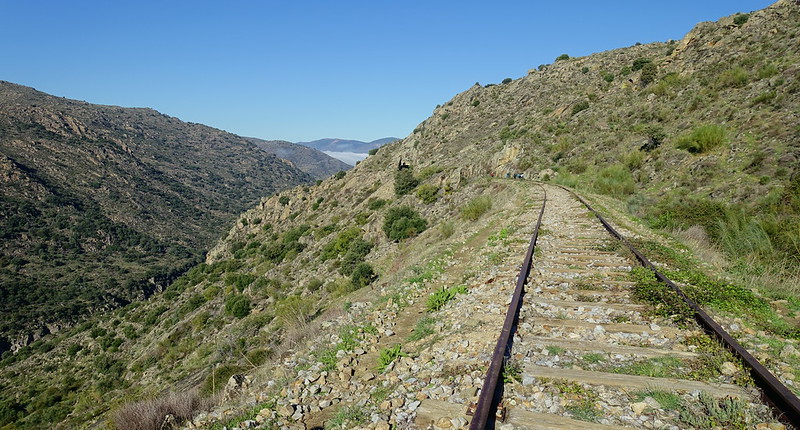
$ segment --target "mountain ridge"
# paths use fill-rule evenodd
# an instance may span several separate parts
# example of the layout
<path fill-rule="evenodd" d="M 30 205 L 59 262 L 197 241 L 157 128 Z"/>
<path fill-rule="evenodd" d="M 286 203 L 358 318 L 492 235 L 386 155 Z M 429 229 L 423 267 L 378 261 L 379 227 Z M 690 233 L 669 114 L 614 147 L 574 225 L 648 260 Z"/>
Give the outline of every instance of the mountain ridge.
<path fill-rule="evenodd" d="M 3 335 L 26 330 L 27 325 L 39 326 L 44 333 L 57 330 L 62 318 L 73 318 L 79 313 L 66 298 L 79 296 L 87 309 L 117 307 L 163 288 L 188 265 L 192 265 L 237 214 L 262 196 L 287 186 L 311 181 L 310 177 L 238 137 L 212 128 L 183 122 L 148 108 L 126 108 L 98 105 L 53 96 L 19 85 L 0 81 L 0 181 L 2 186 L 2 235 Z M 32 301 L 24 286 L 35 291 L 52 288 L 65 295 L 58 306 L 44 294 Z M 40 334 L 25 334 L 17 346 L 36 339 Z"/>
<path fill-rule="evenodd" d="M 325 138 L 307 142 L 297 142 L 297 144 L 311 147 L 321 151 L 340 152 L 349 152 L 365 154 L 371 150 L 376 149 L 386 144 L 400 139 L 393 137 L 387 137 L 367 142 L 353 140 L 334 138 Z"/>

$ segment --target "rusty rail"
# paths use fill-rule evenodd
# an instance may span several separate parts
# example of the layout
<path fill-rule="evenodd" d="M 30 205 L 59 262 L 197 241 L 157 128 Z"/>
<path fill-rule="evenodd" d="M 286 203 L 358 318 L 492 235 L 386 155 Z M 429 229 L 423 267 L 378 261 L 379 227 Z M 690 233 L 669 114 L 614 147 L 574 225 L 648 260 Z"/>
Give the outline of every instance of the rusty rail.
<path fill-rule="evenodd" d="M 800 428 L 800 400 L 729 334 L 718 323 L 683 292 L 678 286 L 657 270 L 655 266 L 619 233 L 596 211 L 583 199 L 571 190 L 561 187 L 574 196 L 595 215 L 609 233 L 627 246 L 641 264 L 652 271 L 657 279 L 671 288 L 675 293 L 679 295 L 694 312 L 695 319 L 704 329 L 708 333 L 715 337 L 748 367 L 755 382 L 762 391 L 763 396 L 776 412 L 778 419 Z"/>
<path fill-rule="evenodd" d="M 524 292 L 524 287 L 531 269 L 533 255 L 535 248 L 547 199 L 546 190 L 542 187 L 544 195 L 541 208 L 536 225 L 519 274 L 514 294 L 507 313 L 504 324 L 493 354 L 490 366 L 487 372 L 470 426 L 471 430 L 494 428 L 494 416 L 501 398 L 503 385 L 498 384 L 505 361 L 506 354 L 510 353 L 512 336 L 517 322 Z"/>

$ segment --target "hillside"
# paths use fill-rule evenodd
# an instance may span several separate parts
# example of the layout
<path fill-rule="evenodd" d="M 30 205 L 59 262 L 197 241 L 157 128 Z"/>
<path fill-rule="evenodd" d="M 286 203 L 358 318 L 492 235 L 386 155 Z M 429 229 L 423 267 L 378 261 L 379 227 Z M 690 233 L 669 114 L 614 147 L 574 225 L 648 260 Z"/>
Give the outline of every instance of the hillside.
<path fill-rule="evenodd" d="M 312 178 L 237 136 L 200 125 L 186 123 L 151 110 L 97 105 L 55 97 L 18 85 L 0 81 L 0 255 L 0 317 L 0 334 L 2 349 L 17 348 L 88 313 L 113 308 L 144 297 L 168 285 L 181 272 L 197 262 L 236 215 L 262 197 L 308 181 Z"/>
<path fill-rule="evenodd" d="M 328 177 L 341 171 L 350 169 L 352 166 L 341 161 L 313 148 L 285 141 L 275 140 L 265 140 L 254 138 L 247 138 L 260 148 L 281 158 L 288 160 L 301 170 L 309 174 L 315 179 L 323 179 Z"/>
<path fill-rule="evenodd" d="M 124 429 L 148 415 L 159 429 L 168 410 L 179 420 L 202 410 L 187 428 L 414 428 L 426 400 L 462 404 L 474 398 L 486 369 L 491 347 L 543 194 L 535 181 L 510 179 L 514 174 L 541 181 L 550 193 L 563 183 L 581 192 L 661 267 L 694 289 L 700 302 L 797 393 L 799 380 L 800 296 L 797 273 L 800 237 L 800 120 L 800 53 L 800 5 L 783 0 L 764 10 L 700 24 L 680 41 L 632 46 L 579 58 L 561 57 L 519 79 L 469 88 L 438 108 L 405 139 L 381 147 L 353 169 L 309 187 L 297 187 L 261 200 L 240 216 L 202 262 L 148 301 L 130 304 L 2 359 L 0 423 L 25 428 L 70 428 L 108 424 Z M 691 428 L 676 410 L 655 418 L 599 393 L 588 409 L 613 424 L 645 428 Z M 555 391 L 528 392 L 530 404 L 546 405 L 547 413 L 583 419 L 565 403 L 587 393 L 585 387 L 563 387 L 564 403 Z M 670 314 L 649 313 L 640 322 L 647 330 L 678 329 Z M 723 374 L 714 358 L 718 349 L 701 357 L 716 364 L 701 378 L 731 383 L 739 369 Z M 761 404 L 752 403 L 741 409 L 750 424 L 772 423 Z M 722 291 L 732 303 L 709 299 Z M 551 320 L 566 319 L 566 313 L 551 312 Z M 189 405 L 180 417 L 175 404 Z M 440 428 L 461 427 L 446 420 Z"/>

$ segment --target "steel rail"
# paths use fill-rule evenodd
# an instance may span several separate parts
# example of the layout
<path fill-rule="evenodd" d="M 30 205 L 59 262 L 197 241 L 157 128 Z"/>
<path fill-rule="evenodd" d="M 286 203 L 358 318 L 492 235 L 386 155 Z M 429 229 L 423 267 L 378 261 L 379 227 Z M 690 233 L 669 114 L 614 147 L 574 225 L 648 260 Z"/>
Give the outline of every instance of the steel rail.
<path fill-rule="evenodd" d="M 560 187 L 574 196 L 595 215 L 609 233 L 628 247 L 642 265 L 652 271 L 657 279 L 668 286 L 683 299 L 686 304 L 693 310 L 696 321 L 703 327 L 705 331 L 718 339 L 736 356 L 741 359 L 750 370 L 751 376 L 762 391 L 763 396 L 776 412 L 779 420 L 789 423 L 796 427 L 800 427 L 800 399 L 796 396 L 743 347 L 720 325 L 698 305 L 692 300 L 675 284 L 659 271 L 655 266 L 618 232 L 595 210 L 582 198 L 570 189 Z"/>
<path fill-rule="evenodd" d="M 544 194 L 542 205 L 534 231 L 518 277 L 516 287 L 499 337 L 492 358 L 469 428 L 473 430 L 481 430 L 494 428 L 496 410 L 502 396 L 502 384 L 498 384 L 505 361 L 506 353 L 510 353 L 512 336 L 514 330 L 517 323 L 525 285 L 532 266 L 532 260 L 547 199 L 546 190 L 540 185 Z"/>

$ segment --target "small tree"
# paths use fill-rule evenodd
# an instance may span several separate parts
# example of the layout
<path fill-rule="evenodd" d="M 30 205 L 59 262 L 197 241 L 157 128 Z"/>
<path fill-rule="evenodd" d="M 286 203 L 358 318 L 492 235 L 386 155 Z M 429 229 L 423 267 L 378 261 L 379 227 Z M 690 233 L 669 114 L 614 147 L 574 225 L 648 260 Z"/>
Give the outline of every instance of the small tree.
<path fill-rule="evenodd" d="M 351 276 L 351 280 L 353 287 L 357 289 L 362 288 L 370 284 L 376 280 L 378 276 L 373 269 L 368 263 L 362 262 L 357 265 L 353 271 Z"/>
<path fill-rule="evenodd" d="M 654 81 L 657 77 L 658 69 L 656 65 L 651 62 L 649 62 L 643 66 L 641 70 L 641 83 L 645 86 Z"/>
<path fill-rule="evenodd" d="M 397 196 L 401 196 L 410 193 L 418 184 L 418 180 L 414 177 L 413 173 L 410 168 L 406 168 L 399 170 L 395 173 L 394 184 L 394 191 Z"/>
<path fill-rule="evenodd" d="M 288 204 L 290 200 L 288 196 L 281 196 L 279 199 L 279 203 L 283 206 L 289 205 Z"/>
<path fill-rule="evenodd" d="M 565 53 L 558 56 L 555 60 L 556 61 L 560 61 L 567 60 L 571 57 L 569 55 Z"/>
<path fill-rule="evenodd" d="M 632 71 L 636 71 L 641 69 L 647 64 L 652 62 L 653 61 L 647 58 L 640 57 L 640 58 L 635 59 L 632 64 L 631 69 Z"/>

